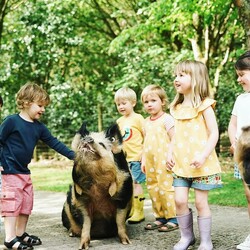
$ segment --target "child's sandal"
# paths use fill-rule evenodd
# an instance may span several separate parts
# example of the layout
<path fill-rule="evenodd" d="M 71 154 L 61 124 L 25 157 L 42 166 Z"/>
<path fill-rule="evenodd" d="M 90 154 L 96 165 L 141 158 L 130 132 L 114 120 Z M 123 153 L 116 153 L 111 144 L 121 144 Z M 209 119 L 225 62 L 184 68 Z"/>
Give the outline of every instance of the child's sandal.
<path fill-rule="evenodd" d="M 17 236 L 18 239 L 23 243 L 28 245 L 29 246 L 34 246 L 41 245 L 42 243 L 40 239 L 41 238 L 37 238 L 39 237 L 32 235 L 27 234 L 29 233 L 24 232 L 22 236 Z"/>
<path fill-rule="evenodd" d="M 8 242 L 5 241 L 4 244 L 5 248 L 3 249 L 10 249 L 25 250 L 32 250 L 33 248 L 32 246 L 28 246 L 27 244 L 20 242 L 20 239 L 19 241 L 18 237 L 14 238 L 12 241 Z M 16 248 L 17 247 L 13 248 L 13 246 L 17 243 L 19 243 L 18 247 Z"/>

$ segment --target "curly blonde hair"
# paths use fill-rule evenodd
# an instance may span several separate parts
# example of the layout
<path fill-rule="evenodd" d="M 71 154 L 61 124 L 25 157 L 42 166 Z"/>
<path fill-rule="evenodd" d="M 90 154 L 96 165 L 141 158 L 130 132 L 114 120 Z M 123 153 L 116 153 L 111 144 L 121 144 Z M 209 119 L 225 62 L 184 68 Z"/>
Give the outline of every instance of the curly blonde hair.
<path fill-rule="evenodd" d="M 18 92 L 17 91 L 16 99 L 16 103 L 19 110 L 23 109 L 33 102 L 41 103 L 43 106 L 47 106 L 50 102 L 50 98 L 47 92 L 41 87 L 38 84 L 29 82 L 22 86 Z"/>

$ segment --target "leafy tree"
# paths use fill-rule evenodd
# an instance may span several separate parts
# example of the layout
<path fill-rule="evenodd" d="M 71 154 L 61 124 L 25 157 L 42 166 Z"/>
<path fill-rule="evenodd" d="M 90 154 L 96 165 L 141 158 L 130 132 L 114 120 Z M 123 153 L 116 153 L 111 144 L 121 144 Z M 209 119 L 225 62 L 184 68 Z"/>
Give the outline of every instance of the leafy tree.
<path fill-rule="evenodd" d="M 119 86 L 126 83 L 135 86 L 141 86 L 150 83 L 158 83 L 165 87 L 171 100 L 173 95 L 171 71 L 177 62 L 184 59 L 193 59 L 202 61 L 208 66 L 214 97 L 219 101 L 216 110 L 218 116 L 221 115 L 218 120 L 221 134 L 226 131 L 230 113 L 230 111 L 221 100 L 229 100 L 233 103 L 231 92 L 225 91 L 228 87 L 228 82 L 234 85 L 235 79 L 235 75 L 228 72 L 227 69 L 234 71 L 234 69 L 230 66 L 236 55 L 235 51 L 244 48 L 242 43 L 244 32 L 241 25 L 238 20 L 238 14 L 232 2 L 223 0 L 213 1 L 207 1 L 203 0 L 197 1 L 187 0 L 169 1 L 162 0 L 143 7 L 138 13 L 143 17 L 138 20 L 138 24 L 123 31 L 117 38 L 112 41 L 110 48 L 110 53 L 115 53 L 123 59 L 117 67 L 120 72 L 125 72 L 124 74 L 118 75 L 114 82 Z M 156 74 L 149 74 L 152 72 Z"/>
<path fill-rule="evenodd" d="M 118 114 L 113 101 L 114 92 L 122 86 L 129 86 L 135 89 L 139 99 L 142 88 L 149 84 L 159 84 L 165 88 L 171 101 L 175 94 L 173 87 L 173 67 L 178 61 L 189 58 L 203 61 L 208 66 L 212 85 L 217 103 L 217 113 L 221 134 L 226 130 L 234 95 L 239 90 L 235 84 L 235 78 L 233 66 L 236 57 L 244 51 L 244 30 L 238 19 L 238 13 L 232 2 L 224 0 L 208 1 L 178 0 L 174 1 L 166 0 L 153 1 L 149 0 L 88 0 L 84 1 L 70 0 L 61 1 L 57 0 L 32 0 L 28 1 L 0 0 L 8 6 L 0 12 L 4 19 L 1 39 L 0 62 L 2 66 L 0 70 L 1 93 L 5 100 L 4 114 L 15 112 L 14 96 L 20 86 L 30 80 L 34 80 L 44 87 L 50 94 L 52 101 L 51 105 L 47 108 L 44 120 L 51 130 L 61 138 L 70 137 L 79 127 L 84 119 L 90 124 L 90 129 L 101 130 L 106 127 L 117 118 Z M 142 105 L 139 100 L 137 110 L 143 113 Z"/>
<path fill-rule="evenodd" d="M 5 16 L 11 12 L 15 11 L 25 0 L 0 0 L 0 43 L 1 45 L 1 41 L 4 27 L 4 22 Z"/>
<path fill-rule="evenodd" d="M 246 46 L 249 51 L 250 47 L 250 4 L 249 0 L 234 0 L 235 4 L 239 9 L 239 16 L 243 25 L 245 31 L 246 45 Z"/>

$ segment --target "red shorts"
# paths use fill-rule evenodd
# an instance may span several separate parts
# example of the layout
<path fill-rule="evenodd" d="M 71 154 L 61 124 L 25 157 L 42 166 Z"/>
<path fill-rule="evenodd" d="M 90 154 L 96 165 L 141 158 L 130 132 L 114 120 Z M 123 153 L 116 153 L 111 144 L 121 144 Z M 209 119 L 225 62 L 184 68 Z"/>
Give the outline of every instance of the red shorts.
<path fill-rule="evenodd" d="M 33 208 L 33 202 L 34 198 L 32 181 L 31 180 L 30 175 L 18 174 L 11 174 L 3 175 L 2 173 L 2 189 L 0 203 L 1 213 L 2 217 L 17 216 L 21 214 L 30 215 Z"/>

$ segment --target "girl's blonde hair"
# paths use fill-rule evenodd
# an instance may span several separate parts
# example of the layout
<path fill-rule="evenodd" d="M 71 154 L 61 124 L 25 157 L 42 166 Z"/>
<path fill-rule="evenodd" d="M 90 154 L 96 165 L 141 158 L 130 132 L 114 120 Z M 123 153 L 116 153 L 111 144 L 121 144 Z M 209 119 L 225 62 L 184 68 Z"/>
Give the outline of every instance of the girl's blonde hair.
<path fill-rule="evenodd" d="M 114 99 L 116 103 L 120 101 L 121 100 L 127 100 L 131 102 L 132 104 L 136 104 L 137 99 L 137 95 L 136 95 L 135 91 L 130 88 L 126 87 L 123 87 L 118 90 L 117 90 L 115 94 Z"/>
<path fill-rule="evenodd" d="M 167 108 L 168 104 L 168 99 L 165 91 L 161 86 L 157 85 L 149 85 L 147 86 L 143 89 L 143 90 L 141 94 L 141 101 L 144 102 L 144 100 L 146 97 L 151 95 L 154 94 L 158 95 L 161 100 L 163 104 L 163 109 L 165 110 Z"/>
<path fill-rule="evenodd" d="M 207 68 L 205 64 L 201 62 L 193 60 L 187 60 L 181 62 L 177 64 L 174 71 L 176 75 L 180 73 L 184 73 L 190 75 L 191 79 L 191 85 L 192 91 L 191 96 L 193 107 L 198 107 L 200 104 L 205 98 L 210 96 L 210 82 Z M 174 107 L 183 102 L 184 98 L 183 94 L 177 93 L 174 99 L 171 104 L 171 107 Z"/>
<path fill-rule="evenodd" d="M 20 110 L 26 107 L 30 104 L 34 102 L 44 104 L 42 105 L 47 106 L 50 102 L 50 98 L 47 92 L 41 87 L 35 83 L 27 83 L 21 87 L 16 96 L 16 103 L 19 110 L 20 108 Z"/>

